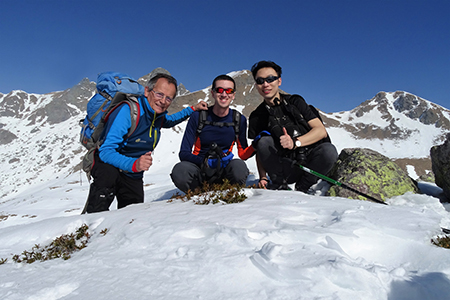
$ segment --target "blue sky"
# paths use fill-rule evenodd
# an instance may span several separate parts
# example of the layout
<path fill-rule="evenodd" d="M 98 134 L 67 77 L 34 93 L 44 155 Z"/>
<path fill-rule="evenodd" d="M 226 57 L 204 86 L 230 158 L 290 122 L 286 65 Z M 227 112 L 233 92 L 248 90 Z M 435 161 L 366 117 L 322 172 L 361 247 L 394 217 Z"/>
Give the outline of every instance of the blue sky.
<path fill-rule="evenodd" d="M 165 68 L 192 92 L 207 87 L 216 75 L 250 68 L 258 60 L 273 60 L 283 67 L 282 88 L 286 92 L 300 94 L 310 103 L 327 112 L 350 110 L 380 91 L 407 91 L 448 108 L 450 97 L 450 0 L 431 0 L 425 1 L 401 0 L 355 1 L 351 0 L 243 1 L 139 1 L 93 0 L 89 1 L 53 0 L 1 0 L 0 5 L 0 92 L 5 94 L 17 88 L 30 93 L 46 93 L 70 88 L 86 77 L 95 82 L 98 73 L 111 70 L 124 72 L 137 78 L 147 74 L 157 67 Z"/>

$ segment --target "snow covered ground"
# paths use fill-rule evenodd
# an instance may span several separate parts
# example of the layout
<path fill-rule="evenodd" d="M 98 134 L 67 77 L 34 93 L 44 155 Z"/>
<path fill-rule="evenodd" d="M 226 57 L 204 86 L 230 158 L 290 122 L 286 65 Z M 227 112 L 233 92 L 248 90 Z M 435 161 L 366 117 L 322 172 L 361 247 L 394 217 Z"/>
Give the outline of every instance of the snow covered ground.
<path fill-rule="evenodd" d="M 179 142 L 169 138 L 166 130 L 154 156 L 154 164 L 145 177 L 145 203 L 117 210 L 114 202 L 109 212 L 80 216 L 88 191 L 88 183 L 83 174 L 75 173 L 66 178 L 58 178 L 8 198 L 2 198 L 0 204 L 0 258 L 9 259 L 0 268 L 0 300 L 107 299 L 384 299 L 397 300 L 450 299 L 450 250 L 433 246 L 430 240 L 441 233 L 441 227 L 450 228 L 450 214 L 434 195 L 441 191 L 435 185 L 421 183 L 421 189 L 428 194 L 417 195 L 409 194 L 389 199 L 387 206 L 369 202 L 333 197 L 307 195 L 299 192 L 244 189 L 248 197 L 243 203 L 224 205 L 196 205 L 192 202 L 167 201 L 177 190 L 170 181 L 170 169 L 176 161 Z M 12 256 L 32 249 L 35 244 L 44 246 L 60 235 L 73 232 L 83 224 L 87 224 L 92 236 L 87 247 L 76 253 L 68 260 L 59 259 L 29 264 L 13 263 Z M 247 184 L 256 183 L 254 159 L 249 159 L 248 165 L 252 173 Z"/>

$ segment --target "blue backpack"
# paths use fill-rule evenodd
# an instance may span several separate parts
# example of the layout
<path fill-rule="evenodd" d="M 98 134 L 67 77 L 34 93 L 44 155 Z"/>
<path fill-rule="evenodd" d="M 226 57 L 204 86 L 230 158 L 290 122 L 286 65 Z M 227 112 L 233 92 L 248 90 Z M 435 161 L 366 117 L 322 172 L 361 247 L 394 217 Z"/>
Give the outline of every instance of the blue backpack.
<path fill-rule="evenodd" d="M 139 106 L 138 97 L 144 94 L 144 87 L 131 77 L 125 74 L 116 72 L 105 72 L 98 75 L 96 87 L 98 92 L 88 101 L 87 108 L 87 114 L 85 118 L 80 121 L 81 130 L 80 135 L 80 142 L 88 151 L 83 160 L 83 169 L 90 179 L 90 171 L 93 165 L 93 156 L 94 152 L 101 144 L 100 137 L 107 119 L 113 110 L 124 102 L 130 106 L 132 125 L 126 137 L 128 137 L 135 131 L 139 118 Z"/>

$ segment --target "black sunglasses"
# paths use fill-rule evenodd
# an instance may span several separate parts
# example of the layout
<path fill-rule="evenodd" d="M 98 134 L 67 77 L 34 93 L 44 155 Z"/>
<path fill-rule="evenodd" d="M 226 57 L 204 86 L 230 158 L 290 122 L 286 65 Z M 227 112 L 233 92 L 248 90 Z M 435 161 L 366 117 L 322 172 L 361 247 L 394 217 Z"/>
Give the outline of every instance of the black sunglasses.
<path fill-rule="evenodd" d="M 221 87 L 217 87 L 213 90 L 217 93 L 220 94 L 224 92 L 224 90 L 226 94 L 230 94 L 234 93 L 234 89 L 232 88 L 226 88 L 226 89 Z"/>
<path fill-rule="evenodd" d="M 259 85 L 263 84 L 264 82 L 271 83 L 280 78 L 277 76 L 269 76 L 265 78 L 259 77 L 255 79 L 255 82 Z"/>

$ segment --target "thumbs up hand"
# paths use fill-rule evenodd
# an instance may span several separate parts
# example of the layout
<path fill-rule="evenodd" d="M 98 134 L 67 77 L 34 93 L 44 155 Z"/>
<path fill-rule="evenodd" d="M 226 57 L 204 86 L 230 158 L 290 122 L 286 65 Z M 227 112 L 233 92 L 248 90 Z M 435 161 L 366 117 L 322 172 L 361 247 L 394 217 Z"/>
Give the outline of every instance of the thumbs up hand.
<path fill-rule="evenodd" d="M 293 149 L 294 147 L 294 142 L 293 140 L 287 132 L 286 128 L 284 126 L 283 129 L 283 134 L 280 138 L 280 143 L 283 148 L 288 149 Z"/>

